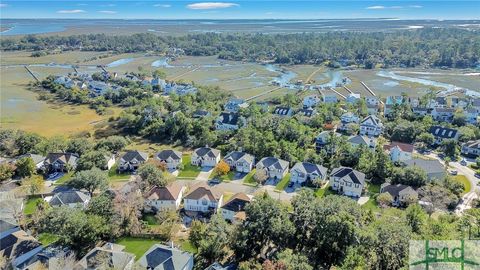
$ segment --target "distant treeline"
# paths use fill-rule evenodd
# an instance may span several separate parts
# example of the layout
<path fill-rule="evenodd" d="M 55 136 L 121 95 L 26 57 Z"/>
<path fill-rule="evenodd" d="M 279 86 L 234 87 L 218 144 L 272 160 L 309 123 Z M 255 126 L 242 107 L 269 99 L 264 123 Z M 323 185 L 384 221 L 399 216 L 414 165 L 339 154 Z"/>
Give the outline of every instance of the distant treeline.
<path fill-rule="evenodd" d="M 375 33 L 336 32 L 326 33 L 280 34 L 221 34 L 209 33 L 180 36 L 158 36 L 150 33 L 136 34 L 128 36 L 112 36 L 101 34 L 66 36 L 40 36 L 28 35 L 19 39 L 1 39 L 1 50 L 32 50 L 38 52 L 55 49 L 70 50 L 101 51 L 112 51 L 120 53 L 135 52 L 165 52 L 170 48 L 182 48 L 188 56 L 202 56 L 219 55 L 220 59 L 251 61 L 259 61 L 272 60 L 277 63 L 292 64 L 319 63 L 329 60 L 332 65 L 345 64 L 362 66 L 366 68 L 372 68 L 379 64 L 385 67 L 397 66 L 412 67 L 420 66 L 435 67 L 467 68 L 477 66 L 480 60 L 480 32 L 455 29 L 437 29 L 429 28 L 412 31 L 398 31 L 390 33 L 379 32 Z"/>

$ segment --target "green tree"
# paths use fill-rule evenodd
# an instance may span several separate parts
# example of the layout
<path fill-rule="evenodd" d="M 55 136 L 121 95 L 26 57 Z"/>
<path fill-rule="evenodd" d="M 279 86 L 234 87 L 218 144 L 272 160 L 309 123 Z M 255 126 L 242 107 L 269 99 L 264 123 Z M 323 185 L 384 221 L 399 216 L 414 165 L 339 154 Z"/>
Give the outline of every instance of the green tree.
<path fill-rule="evenodd" d="M 446 139 L 448 140 L 443 140 L 441 145 L 443 153 L 447 156 L 450 157 L 455 160 L 458 156 L 460 151 L 459 152 L 459 147 L 456 141 L 452 139 Z"/>
<path fill-rule="evenodd" d="M 406 210 L 406 220 L 412 231 L 413 232 L 419 234 L 421 233 L 422 228 L 426 221 L 426 214 L 419 204 L 413 204 L 409 206 L 408 206 Z"/>
<path fill-rule="evenodd" d="M 287 270 L 313 270 L 313 266 L 309 265 L 308 258 L 302 254 L 298 254 L 294 253 L 291 249 L 286 249 L 278 254 L 277 257 L 278 262 L 280 262 L 285 266 Z"/>
<path fill-rule="evenodd" d="M 107 167 L 107 159 L 108 155 L 105 153 L 106 152 L 93 150 L 94 151 L 90 151 L 83 153 L 78 160 L 76 169 L 80 171 L 83 170 L 89 170 L 95 168 L 103 169 Z"/>
<path fill-rule="evenodd" d="M 109 137 L 102 139 L 96 144 L 95 149 L 101 149 L 106 150 L 106 151 L 115 153 L 121 150 L 127 146 L 129 142 L 127 139 L 121 136 L 109 136 Z"/>
<path fill-rule="evenodd" d="M 70 140 L 67 145 L 66 151 L 70 153 L 75 153 L 81 156 L 85 153 L 90 151 L 93 147 L 93 146 L 90 141 L 86 138 L 76 138 L 71 140 Z"/>
<path fill-rule="evenodd" d="M 376 199 L 377 203 L 382 207 L 386 207 L 391 205 L 393 201 L 393 197 L 388 193 L 382 193 L 378 195 Z"/>
<path fill-rule="evenodd" d="M 206 229 L 203 238 L 199 241 L 198 252 L 196 258 L 198 263 L 200 263 L 205 267 L 211 264 L 216 261 L 222 261 L 226 257 L 229 252 L 229 247 L 231 244 L 233 231 L 232 230 L 233 227 L 227 223 L 221 215 L 214 215 L 210 221 Z"/>
<path fill-rule="evenodd" d="M 35 174 L 36 170 L 36 167 L 34 162 L 32 158 L 28 157 L 25 157 L 18 160 L 17 161 L 15 165 L 16 167 L 16 174 L 21 177 L 23 178 L 28 177 L 30 177 Z"/>
<path fill-rule="evenodd" d="M 155 164 L 151 163 L 144 163 L 138 170 L 138 174 L 142 179 L 144 183 L 143 184 L 144 188 L 142 189 L 145 190 L 153 186 L 158 186 L 163 187 L 168 185 L 168 180 L 164 175 L 164 174 L 161 169 L 158 168 Z"/>
<path fill-rule="evenodd" d="M 0 181 L 3 181 L 8 179 L 12 177 L 15 171 L 16 167 L 13 165 L 9 163 L 4 163 L 0 164 Z"/>
<path fill-rule="evenodd" d="M 72 187 L 79 189 L 85 189 L 92 197 L 94 190 L 105 190 L 108 186 L 108 177 L 106 173 L 97 168 L 94 168 L 90 170 L 81 171 L 77 172 L 72 178 L 68 180 L 66 184 Z"/>

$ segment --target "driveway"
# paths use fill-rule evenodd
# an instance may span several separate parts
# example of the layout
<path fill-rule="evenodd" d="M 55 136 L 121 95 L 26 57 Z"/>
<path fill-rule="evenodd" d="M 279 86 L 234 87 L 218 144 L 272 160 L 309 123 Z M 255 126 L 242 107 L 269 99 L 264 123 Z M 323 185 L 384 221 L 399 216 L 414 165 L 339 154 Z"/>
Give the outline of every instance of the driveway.
<path fill-rule="evenodd" d="M 202 181 L 208 181 L 212 172 L 213 172 L 213 167 L 204 167 L 198 175 L 195 180 Z"/>

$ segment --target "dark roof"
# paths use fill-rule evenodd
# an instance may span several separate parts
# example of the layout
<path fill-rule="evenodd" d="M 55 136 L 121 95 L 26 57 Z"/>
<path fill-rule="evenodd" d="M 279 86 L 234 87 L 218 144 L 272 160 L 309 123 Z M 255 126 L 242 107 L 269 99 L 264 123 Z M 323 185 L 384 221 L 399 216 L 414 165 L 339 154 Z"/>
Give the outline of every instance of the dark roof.
<path fill-rule="evenodd" d="M 381 192 L 384 193 L 388 193 L 394 197 L 396 197 L 400 195 L 400 193 L 407 193 L 416 194 L 416 191 L 411 187 L 407 185 L 398 184 L 394 185 L 388 183 L 384 183 L 381 187 Z"/>
<path fill-rule="evenodd" d="M 435 136 L 438 137 L 446 139 L 456 138 L 455 137 L 458 131 L 455 129 L 447 128 L 439 126 L 432 126 L 429 132 Z"/>
<path fill-rule="evenodd" d="M 288 168 L 289 164 L 289 162 L 273 157 L 263 157 L 259 162 L 263 167 L 268 168 L 272 166 L 278 169 L 284 170 Z"/>
<path fill-rule="evenodd" d="M 217 119 L 217 122 L 223 124 L 233 125 L 237 125 L 239 121 L 240 117 L 241 116 L 237 113 L 231 112 L 222 112 Z"/>
<path fill-rule="evenodd" d="M 200 147 L 202 148 L 198 148 L 194 151 L 197 155 L 198 156 L 203 157 L 201 156 L 215 157 L 219 155 L 220 155 L 220 151 L 216 149 L 207 147 Z"/>
<path fill-rule="evenodd" d="M 326 176 L 327 172 L 327 168 L 323 167 L 323 166 L 307 162 L 299 162 L 291 169 L 294 170 L 298 170 L 296 169 L 303 171 L 304 173 L 311 174 L 316 172 L 319 175 L 323 178 Z"/>
<path fill-rule="evenodd" d="M 46 157 L 44 163 L 46 165 L 53 164 L 51 163 L 59 162 L 65 164 L 70 164 L 75 166 L 78 158 L 78 155 L 71 153 L 48 153 Z"/>
<path fill-rule="evenodd" d="M 29 235 L 23 230 L 19 230 L 6 236 L 1 239 L 0 244 L 0 253 L 7 258 L 15 258 L 20 256 L 38 247 L 40 247 L 40 243 L 36 239 Z"/>
<path fill-rule="evenodd" d="M 279 115 L 288 115 L 288 113 L 289 113 L 291 109 L 289 107 L 285 107 L 279 106 L 274 109 L 273 113 Z"/>
<path fill-rule="evenodd" d="M 405 143 L 397 142 L 392 142 L 388 145 L 384 145 L 384 150 L 391 150 L 392 148 L 399 147 L 403 152 L 407 152 L 412 153 L 414 149 L 414 145 Z"/>
<path fill-rule="evenodd" d="M 164 161 L 165 161 L 169 158 L 171 158 L 175 160 L 178 160 L 182 158 L 182 152 L 177 151 L 173 150 L 163 150 L 156 154 L 156 156 L 159 160 Z"/>
<path fill-rule="evenodd" d="M 2 233 L 15 228 L 18 228 L 18 225 L 15 224 L 5 220 L 0 219 L 0 233 Z"/>
<path fill-rule="evenodd" d="M 238 161 L 243 158 L 244 159 L 248 162 L 253 163 L 254 161 L 254 157 L 251 155 L 247 153 L 238 151 L 232 151 L 224 157 L 224 160 L 230 160 L 230 159 L 235 162 Z"/>
<path fill-rule="evenodd" d="M 347 180 L 350 179 L 353 183 L 358 184 L 364 184 L 365 182 L 365 174 L 361 172 L 355 170 L 351 168 L 345 167 L 340 167 L 333 169 L 333 170 L 331 174 L 332 176 Z"/>
<path fill-rule="evenodd" d="M 177 249 L 158 244 L 156 244 L 150 248 L 140 260 L 140 265 L 147 269 L 152 269 L 175 270 L 180 270 L 187 269 L 188 262 L 192 259 L 192 255 L 190 253 L 181 251 Z"/>
<path fill-rule="evenodd" d="M 310 108 L 305 108 L 307 109 L 301 109 L 297 112 L 300 114 L 307 117 L 310 117 L 314 115 L 316 111 L 314 109 Z"/>
<path fill-rule="evenodd" d="M 232 196 L 232 198 L 223 205 L 222 208 L 235 212 L 244 211 L 246 205 L 251 202 L 251 199 L 244 193 L 236 193 L 236 194 Z"/>
<path fill-rule="evenodd" d="M 90 196 L 78 191 L 76 191 L 70 190 L 72 191 L 68 191 L 56 193 L 50 201 L 50 205 L 55 206 L 60 206 L 70 204 L 80 203 L 84 203 L 90 199 Z"/>
<path fill-rule="evenodd" d="M 206 110 L 197 110 L 193 113 L 193 117 L 196 118 L 204 117 L 210 115 L 210 113 Z"/>
<path fill-rule="evenodd" d="M 133 151 L 129 151 L 124 154 L 121 159 L 122 159 L 126 162 L 129 162 L 135 159 L 141 162 L 143 162 L 147 160 L 148 158 L 148 154 L 140 151 L 134 150 Z"/>
<path fill-rule="evenodd" d="M 404 161 L 404 163 L 408 166 L 416 166 L 426 171 L 427 174 L 438 173 L 444 173 L 445 169 L 441 162 L 435 159 L 431 160 L 420 159 L 416 158 L 418 159 L 413 159 Z"/>
<path fill-rule="evenodd" d="M 434 108 L 436 110 L 434 111 L 445 113 L 453 113 L 451 114 L 455 113 L 456 109 L 454 108 L 449 108 L 438 107 Z"/>

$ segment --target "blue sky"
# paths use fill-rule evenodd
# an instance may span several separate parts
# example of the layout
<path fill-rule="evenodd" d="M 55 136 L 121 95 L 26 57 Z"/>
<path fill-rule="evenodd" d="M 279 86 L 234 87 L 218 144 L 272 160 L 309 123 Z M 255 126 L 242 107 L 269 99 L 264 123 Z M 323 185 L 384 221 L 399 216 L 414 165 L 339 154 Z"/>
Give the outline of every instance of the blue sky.
<path fill-rule="evenodd" d="M 305 1 L 301 0 L 281 1 L 258 0 L 244 1 L 219 1 L 215 0 L 207 1 L 155 1 L 151 0 L 141 1 L 112 1 L 74 0 L 40 1 L 0 0 L 0 18 L 73 18 L 78 19 L 85 18 L 132 19 L 269 19 L 318 19 L 341 18 L 388 18 L 411 19 L 480 19 L 480 0 L 462 1 L 416 1 L 412 0 L 402 1 L 364 1 L 358 0 L 348 1 L 338 0 L 334 1 L 320 0 Z"/>

